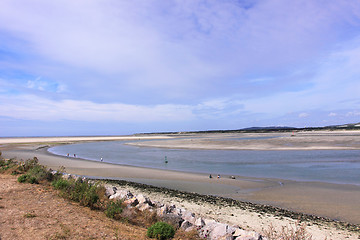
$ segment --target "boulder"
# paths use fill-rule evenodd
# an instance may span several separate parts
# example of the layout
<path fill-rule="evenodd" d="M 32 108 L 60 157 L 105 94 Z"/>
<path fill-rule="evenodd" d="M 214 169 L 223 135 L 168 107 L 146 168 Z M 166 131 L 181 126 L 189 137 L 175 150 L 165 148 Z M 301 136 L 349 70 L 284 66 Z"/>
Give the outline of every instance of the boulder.
<path fill-rule="evenodd" d="M 182 214 L 182 218 L 186 221 L 190 222 L 193 226 L 194 225 L 196 220 L 195 215 L 194 213 L 188 211 L 184 211 Z"/>
<path fill-rule="evenodd" d="M 166 204 L 161 207 L 157 209 L 157 214 L 160 216 L 162 216 L 173 212 L 174 210 L 175 209 L 176 209 L 175 205 L 170 205 Z M 176 213 L 175 215 L 177 215 Z"/>
<path fill-rule="evenodd" d="M 127 192 L 126 193 L 125 197 L 128 199 L 130 199 L 134 197 L 134 195 L 129 191 L 123 190 Z"/>
<path fill-rule="evenodd" d="M 197 219 L 196 220 L 194 224 L 195 226 L 199 227 L 203 227 L 205 224 L 205 222 L 201 217 Z"/>
<path fill-rule="evenodd" d="M 260 234 L 253 231 L 246 231 L 241 229 L 237 229 L 233 234 L 236 240 L 261 240 L 263 239 L 261 235 Z"/>
<path fill-rule="evenodd" d="M 180 227 L 184 230 L 188 230 L 186 229 L 192 230 L 194 227 L 194 225 L 188 221 L 185 220 L 184 223 L 183 221 Z"/>
<path fill-rule="evenodd" d="M 238 236 L 240 237 L 236 237 L 235 240 L 259 240 L 255 238 L 250 236 Z"/>
<path fill-rule="evenodd" d="M 210 238 L 216 240 L 221 239 L 221 238 L 230 234 L 232 234 L 229 231 L 230 226 L 226 224 L 219 223 L 215 223 L 214 226 L 210 232 Z"/>
<path fill-rule="evenodd" d="M 175 208 L 173 211 L 173 213 L 178 214 L 176 215 L 182 216 L 184 211 L 186 211 L 184 209 L 180 208 Z"/>
<path fill-rule="evenodd" d="M 177 214 L 169 213 L 170 214 L 165 214 L 161 216 L 161 220 L 170 224 L 176 227 L 180 227 L 182 223 L 184 220 L 179 216 Z"/>
<path fill-rule="evenodd" d="M 137 203 L 139 203 L 137 198 L 135 197 L 128 199 L 124 201 L 125 204 L 129 206 L 135 206 L 139 204 Z"/>
<path fill-rule="evenodd" d="M 149 198 L 148 198 L 141 194 L 140 194 L 136 196 L 138 197 L 137 198 L 139 202 L 139 204 L 148 203 L 149 205 L 153 205 Z"/>
<path fill-rule="evenodd" d="M 115 194 L 110 196 L 109 198 L 110 200 L 112 199 L 117 200 L 121 200 L 126 198 L 127 191 L 117 191 Z"/>
<path fill-rule="evenodd" d="M 233 234 L 234 237 L 245 236 L 247 235 L 248 231 L 242 230 L 244 229 L 237 228 Z"/>
<path fill-rule="evenodd" d="M 139 203 L 136 207 L 141 211 L 150 210 L 151 208 L 151 206 L 147 203 Z"/>
<path fill-rule="evenodd" d="M 114 186 L 110 185 L 106 185 L 104 186 L 105 188 L 105 194 L 108 198 L 109 197 L 116 194 L 117 188 Z"/>
<path fill-rule="evenodd" d="M 65 172 L 62 176 L 63 179 L 67 180 L 71 179 L 71 175 L 66 173 Z"/>

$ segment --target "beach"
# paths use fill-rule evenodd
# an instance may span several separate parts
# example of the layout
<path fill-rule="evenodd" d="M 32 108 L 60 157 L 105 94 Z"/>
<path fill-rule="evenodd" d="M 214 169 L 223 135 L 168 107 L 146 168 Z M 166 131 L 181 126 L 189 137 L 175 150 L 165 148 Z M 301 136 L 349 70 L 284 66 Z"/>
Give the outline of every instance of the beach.
<path fill-rule="evenodd" d="M 144 147 L 188 148 L 207 149 L 255 149 L 259 150 L 324 149 L 360 149 L 359 131 L 344 131 L 328 132 L 323 132 L 313 132 L 289 133 L 277 133 L 275 138 L 260 138 L 268 135 L 264 133 L 254 134 L 261 139 L 251 140 L 242 140 L 241 144 L 230 138 L 249 137 L 251 134 L 228 134 L 229 141 L 217 141 L 219 134 L 152 135 L 141 135 L 121 137 L 94 137 L 28 138 L 1 138 L 0 141 L 3 157 L 8 158 L 27 159 L 36 156 L 40 163 L 54 169 L 64 166 L 66 172 L 74 174 L 101 178 L 122 179 L 190 192 L 213 195 L 245 201 L 279 207 L 296 212 L 319 216 L 358 225 L 360 224 L 360 186 L 343 184 L 336 184 L 313 182 L 301 182 L 277 179 L 252 178 L 237 176 L 236 180 L 225 176 L 219 179 L 215 178 L 209 179 L 208 175 L 119 165 L 92 161 L 76 158 L 58 156 L 50 154 L 47 149 L 50 145 L 88 141 L 137 140 L 154 140 L 132 143 Z M 271 222 L 277 222 L 278 227 L 294 220 L 281 220 L 273 216 L 261 217 L 252 212 L 238 212 L 234 209 L 223 209 L 221 208 L 209 210 L 210 207 L 196 210 L 212 217 L 234 224 L 246 224 L 251 230 L 259 231 Z M 312 225 L 313 233 L 320 231 L 319 236 L 343 236 L 350 236 L 348 230 L 340 230 L 330 226 L 323 227 L 321 231 Z M 178 200 L 180 204 L 186 205 L 187 208 L 196 208 L 184 203 L 184 201 Z M 357 239 L 358 234 L 351 235 L 350 239 Z"/>

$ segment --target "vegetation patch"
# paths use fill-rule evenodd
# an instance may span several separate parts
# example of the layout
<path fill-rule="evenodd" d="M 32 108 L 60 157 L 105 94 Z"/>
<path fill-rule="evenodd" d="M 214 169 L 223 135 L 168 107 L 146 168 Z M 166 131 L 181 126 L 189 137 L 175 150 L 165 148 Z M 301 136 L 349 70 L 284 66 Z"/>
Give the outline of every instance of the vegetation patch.
<path fill-rule="evenodd" d="M 147 232 L 147 236 L 151 238 L 155 238 L 159 240 L 164 240 L 173 238 L 175 234 L 175 230 L 173 226 L 167 223 L 163 222 L 157 222 L 150 227 Z"/>
<path fill-rule="evenodd" d="M 92 209 L 100 209 L 101 207 L 100 197 L 99 192 L 103 191 L 100 189 L 104 187 L 93 184 L 91 184 L 86 180 L 84 181 L 80 179 L 76 180 L 71 179 L 71 180 L 58 179 L 51 183 L 55 188 L 61 191 L 61 196 L 80 203 L 80 205 L 88 207 Z"/>
<path fill-rule="evenodd" d="M 110 218 L 118 220 L 121 218 L 121 214 L 123 210 L 122 205 L 123 202 L 118 200 L 119 201 L 110 201 L 107 205 L 107 206 L 105 210 L 105 215 Z"/>

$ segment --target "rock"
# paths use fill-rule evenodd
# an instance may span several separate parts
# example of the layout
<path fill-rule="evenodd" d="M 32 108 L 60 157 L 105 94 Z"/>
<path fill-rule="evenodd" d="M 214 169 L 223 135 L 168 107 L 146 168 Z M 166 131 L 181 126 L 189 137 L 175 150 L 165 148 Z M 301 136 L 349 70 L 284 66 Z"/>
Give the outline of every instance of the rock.
<path fill-rule="evenodd" d="M 188 221 L 185 220 L 184 223 L 183 221 L 180 227 L 184 230 L 186 230 L 190 228 L 192 229 L 194 227 L 193 224 Z"/>
<path fill-rule="evenodd" d="M 215 220 L 211 221 L 208 221 L 208 223 L 205 219 L 205 225 L 202 227 L 200 232 L 199 235 L 204 238 L 208 238 L 210 235 L 210 234 L 212 231 L 216 226 L 217 222 Z"/>
<path fill-rule="evenodd" d="M 134 197 L 134 195 L 129 191 L 128 190 L 125 197 L 128 199 L 130 199 Z M 126 191 L 126 190 L 125 189 L 125 191 Z"/>
<path fill-rule="evenodd" d="M 110 199 L 120 200 L 125 199 L 127 195 L 127 191 L 117 191 L 115 194 L 110 196 L 109 199 L 112 200 Z"/>
<path fill-rule="evenodd" d="M 233 234 L 234 237 L 242 236 L 246 236 L 247 235 L 247 231 L 243 230 L 244 229 L 237 228 Z"/>
<path fill-rule="evenodd" d="M 135 206 L 139 204 L 137 203 L 139 203 L 137 198 L 135 197 L 133 197 L 133 198 L 125 200 L 124 203 L 129 206 Z"/>
<path fill-rule="evenodd" d="M 141 203 L 136 206 L 140 211 L 142 211 L 149 210 L 151 207 L 148 203 Z"/>
<path fill-rule="evenodd" d="M 227 234 L 229 235 L 226 235 L 220 238 L 219 240 L 234 240 L 234 238 L 231 234 Z"/>
<path fill-rule="evenodd" d="M 259 240 L 255 238 L 250 236 L 239 236 L 241 237 L 236 237 L 235 240 Z"/>
<path fill-rule="evenodd" d="M 195 226 L 199 227 L 203 227 L 205 224 L 205 222 L 201 217 L 197 219 L 196 220 L 194 224 Z"/>
<path fill-rule="evenodd" d="M 168 205 L 166 204 L 161 207 L 157 209 L 157 214 L 160 216 L 171 213 L 175 210 L 173 209 L 176 209 L 175 205 Z"/>
<path fill-rule="evenodd" d="M 170 224 L 176 227 L 180 227 L 182 223 L 184 220 L 179 216 L 176 214 L 171 213 L 167 214 L 163 214 L 165 215 L 161 216 L 161 220 Z"/>
<path fill-rule="evenodd" d="M 137 198 L 139 202 L 139 204 L 146 203 L 150 204 L 148 205 L 153 205 L 149 198 L 148 198 L 141 194 L 137 195 Z"/>
<path fill-rule="evenodd" d="M 195 215 L 194 213 L 188 211 L 184 211 L 182 215 L 182 218 L 186 221 L 190 222 L 193 226 L 194 225 L 196 220 Z"/>
<path fill-rule="evenodd" d="M 116 194 L 117 188 L 114 186 L 110 185 L 106 185 L 104 186 L 106 191 L 105 190 L 105 194 L 108 198 L 109 197 Z"/>
<path fill-rule="evenodd" d="M 66 173 L 65 172 L 62 176 L 63 179 L 67 180 L 71 179 L 71 175 Z"/>
<path fill-rule="evenodd" d="M 236 240 L 261 240 L 263 239 L 261 235 L 260 234 L 253 231 L 246 231 L 241 229 L 237 229 L 233 234 Z"/>
<path fill-rule="evenodd" d="M 157 215 L 161 217 L 162 216 L 167 214 L 167 209 L 166 205 L 163 206 L 157 209 Z"/>
<path fill-rule="evenodd" d="M 213 228 L 210 233 L 210 238 L 213 239 L 220 239 L 229 238 L 231 235 L 231 239 L 233 238 L 232 235 L 234 231 L 235 233 L 235 229 L 230 226 L 226 224 L 219 223 L 215 223 Z"/>
<path fill-rule="evenodd" d="M 182 216 L 184 211 L 186 211 L 184 209 L 180 208 L 175 208 L 173 211 L 173 213 L 178 214 L 176 215 Z"/>

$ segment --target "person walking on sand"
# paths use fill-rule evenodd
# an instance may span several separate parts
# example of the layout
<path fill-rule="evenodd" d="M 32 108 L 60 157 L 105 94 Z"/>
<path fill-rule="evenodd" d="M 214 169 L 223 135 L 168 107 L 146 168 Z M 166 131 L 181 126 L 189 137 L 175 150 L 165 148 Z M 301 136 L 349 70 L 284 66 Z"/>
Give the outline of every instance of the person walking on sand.
<path fill-rule="evenodd" d="M 217 178 L 220 179 L 220 174 L 219 175 L 218 173 Z"/>
<path fill-rule="evenodd" d="M 101 162 L 103 162 L 103 158 L 101 156 Z"/>

